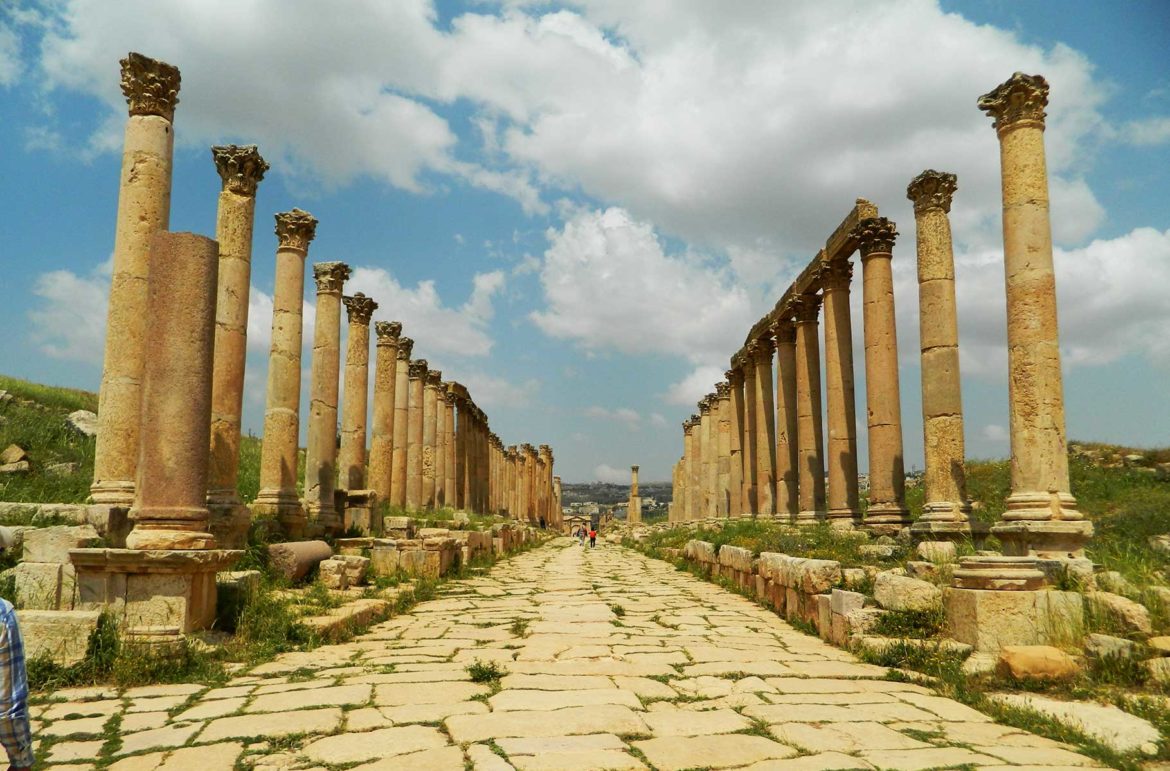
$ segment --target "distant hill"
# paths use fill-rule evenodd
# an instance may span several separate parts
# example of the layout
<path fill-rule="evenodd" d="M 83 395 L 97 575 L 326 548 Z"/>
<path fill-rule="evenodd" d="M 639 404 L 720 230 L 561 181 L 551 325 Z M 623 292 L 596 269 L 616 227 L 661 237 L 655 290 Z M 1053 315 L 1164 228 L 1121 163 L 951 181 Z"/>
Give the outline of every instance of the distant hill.
<path fill-rule="evenodd" d="M 587 483 L 562 483 L 562 501 L 565 506 L 574 503 L 594 502 L 610 505 L 628 501 L 629 485 L 597 482 Z M 664 482 L 640 482 L 639 489 L 641 497 L 652 497 L 661 502 L 670 502 L 672 498 L 672 484 Z"/>

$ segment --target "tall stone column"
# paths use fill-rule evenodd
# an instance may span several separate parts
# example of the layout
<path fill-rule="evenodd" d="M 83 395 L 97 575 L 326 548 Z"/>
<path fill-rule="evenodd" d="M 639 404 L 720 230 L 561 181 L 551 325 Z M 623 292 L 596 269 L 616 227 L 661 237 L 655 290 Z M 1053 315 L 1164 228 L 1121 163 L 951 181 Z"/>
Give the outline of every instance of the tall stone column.
<path fill-rule="evenodd" d="M 456 479 L 455 396 L 450 390 L 450 383 L 444 383 L 444 388 L 440 405 L 443 417 L 443 448 L 444 460 L 443 465 L 444 505 L 453 508 L 457 507 Z"/>
<path fill-rule="evenodd" d="M 218 204 L 216 234 L 219 245 L 219 257 L 211 412 L 210 461 L 207 501 L 210 512 L 210 529 L 221 547 L 240 548 L 246 541 L 251 516 L 237 493 L 241 420 L 246 354 L 253 231 L 257 187 L 268 167 L 255 146 L 228 145 L 211 148 L 214 162 L 222 181 Z"/>
<path fill-rule="evenodd" d="M 821 404 L 820 362 L 818 332 L 818 317 L 822 298 L 814 294 L 801 294 L 794 302 L 793 309 L 795 318 L 796 380 L 799 509 L 797 519 L 798 523 L 811 523 L 824 519 L 826 513 Z"/>
<path fill-rule="evenodd" d="M 631 482 L 627 506 L 627 524 L 641 524 L 641 504 L 638 485 L 638 479 L 639 465 L 631 465 Z"/>
<path fill-rule="evenodd" d="M 553 476 L 554 492 L 554 504 L 556 511 L 556 520 L 558 530 L 563 530 L 562 478 L 559 476 Z"/>
<path fill-rule="evenodd" d="M 276 263 L 271 344 L 268 371 L 265 419 L 261 453 L 260 489 L 252 508 L 253 516 L 275 518 L 284 534 L 292 539 L 304 536 L 306 518 L 297 492 L 304 279 L 304 266 L 309 244 L 314 237 L 317 220 L 302 210 L 294 209 L 275 215 L 278 244 Z"/>
<path fill-rule="evenodd" d="M 717 417 L 716 432 L 716 498 L 715 515 L 720 518 L 727 518 L 730 514 L 731 478 L 732 409 L 731 400 L 731 385 L 726 382 L 721 382 L 716 385 L 716 407 L 713 414 Z"/>
<path fill-rule="evenodd" d="M 469 420 L 467 412 L 468 407 L 462 386 L 454 382 L 449 390 L 455 395 L 456 403 L 456 466 L 455 470 L 456 488 L 456 508 L 462 510 L 468 509 L 467 496 L 467 451 L 469 427 Z"/>
<path fill-rule="evenodd" d="M 392 427 L 393 431 L 390 497 L 391 506 L 405 510 L 407 503 L 408 472 L 409 404 L 410 400 L 409 371 L 414 341 L 408 337 L 400 337 L 397 344 L 395 371 L 395 383 L 393 395 L 394 414 Z"/>
<path fill-rule="evenodd" d="M 532 445 L 525 443 L 522 447 L 524 454 L 524 477 L 525 499 L 525 508 L 522 519 L 530 523 L 535 522 L 535 478 L 536 452 Z"/>
<path fill-rule="evenodd" d="M 218 246 L 215 241 L 195 234 L 160 232 L 153 237 L 151 254 L 152 268 L 145 311 L 150 319 L 144 342 L 149 353 L 143 374 L 140 454 L 137 472 L 135 504 L 129 513 L 135 527 L 126 540 L 127 549 L 198 550 L 215 548 L 214 536 L 208 531 L 209 514 L 206 503 L 209 456 L 208 435 L 211 411 L 211 379 L 215 325 Z"/>
<path fill-rule="evenodd" d="M 869 450 L 869 499 L 865 519 L 866 527 L 875 532 L 893 534 L 910 524 L 904 493 L 905 482 L 900 411 L 900 397 L 892 268 L 892 249 L 897 234 L 895 224 L 885 217 L 862 219 L 855 231 L 863 266 L 863 299 Z"/>
<path fill-rule="evenodd" d="M 798 487 L 798 473 L 799 461 L 797 428 L 798 422 L 796 360 L 796 329 L 790 317 L 775 321 L 771 328 L 776 347 L 777 364 L 776 379 L 776 508 L 777 516 L 790 522 L 796 522 L 800 509 Z"/>
<path fill-rule="evenodd" d="M 699 403 L 700 412 L 701 456 L 700 485 L 701 493 L 700 518 L 705 519 L 714 517 L 715 507 L 715 488 L 717 477 L 715 424 L 718 422 L 712 413 L 715 399 L 713 394 L 708 394 Z"/>
<path fill-rule="evenodd" d="M 913 179 L 906 190 L 915 210 L 920 319 L 921 373 L 925 463 L 923 516 L 911 527 L 915 538 L 929 540 L 959 540 L 972 537 L 970 517 L 971 509 L 966 493 L 965 458 L 952 240 L 948 214 L 957 185 L 955 174 L 927 170 Z"/>
<path fill-rule="evenodd" d="M 759 338 L 749 345 L 749 355 L 754 355 L 756 362 L 756 438 L 758 468 L 756 484 L 757 490 L 758 516 L 775 517 L 776 463 L 775 451 L 776 447 L 775 418 L 773 398 L 773 356 L 774 344 L 769 334 Z"/>
<path fill-rule="evenodd" d="M 515 446 L 508 446 L 503 449 L 503 473 L 504 495 L 503 500 L 504 514 L 510 518 L 516 518 L 515 495 Z"/>
<path fill-rule="evenodd" d="M 756 365 L 756 357 L 745 351 L 742 360 L 742 370 L 744 374 L 745 390 L 745 415 L 743 449 L 744 457 L 744 516 L 756 517 L 759 513 L 759 499 L 757 487 L 759 466 L 758 453 L 758 434 L 757 429 L 758 402 L 755 392 L 757 386 Z"/>
<path fill-rule="evenodd" d="M 541 458 L 544 463 L 543 472 L 541 480 L 542 493 L 542 510 L 541 515 L 549 527 L 553 524 L 552 507 L 552 474 L 554 459 L 550 445 L 542 444 L 539 448 Z M 640 503 L 639 505 L 639 517 L 640 515 Z"/>
<path fill-rule="evenodd" d="M 304 490 L 308 517 L 328 534 L 340 531 L 341 518 L 334 506 L 334 493 L 337 475 L 336 453 L 337 443 L 338 388 L 340 372 L 340 340 L 342 296 L 345 280 L 351 275 L 349 266 L 341 262 L 323 262 L 314 265 L 314 276 L 317 287 L 317 300 L 311 373 L 309 422 L 307 435 Z"/>
<path fill-rule="evenodd" d="M 340 451 L 339 456 L 339 485 L 346 491 L 366 489 L 367 444 L 367 422 L 369 383 L 369 327 L 373 312 L 378 306 L 374 300 L 359 292 L 353 296 L 342 298 L 347 310 L 348 325 Z M 393 413 L 382 405 L 383 418 L 387 412 Z M 384 379 L 390 373 L 382 372 Z M 375 403 L 375 414 L 379 407 Z M 382 466 L 388 469 L 388 464 Z"/>
<path fill-rule="evenodd" d="M 851 315 L 849 297 L 853 268 L 847 260 L 836 260 L 822 266 L 821 277 L 824 309 L 825 379 L 828 425 L 828 489 L 827 516 L 830 524 L 837 528 L 849 529 L 862 524 L 858 484 L 856 422 Z"/>
<path fill-rule="evenodd" d="M 421 510 L 424 504 L 423 493 L 423 458 L 424 418 L 424 385 L 429 363 L 424 359 L 410 361 L 408 373 L 408 388 L 409 400 L 407 418 L 406 487 L 406 508 L 413 512 Z"/>
<path fill-rule="evenodd" d="M 1011 488 L 1002 522 L 992 528 L 1007 556 L 1081 557 L 1093 529 L 1080 512 L 1070 491 L 1046 163 L 1043 135 L 1049 86 L 1043 77 L 1018 73 L 979 100 L 979 108 L 993 117 L 1000 146 L 1003 204 L 1003 225 L 1008 324 L 1010 437 L 1011 441 Z"/>
<path fill-rule="evenodd" d="M 682 481 L 683 494 L 681 498 L 681 506 L 679 510 L 679 521 L 688 521 L 693 519 L 694 501 L 694 476 L 693 472 L 695 463 L 695 432 L 692 419 L 688 418 L 682 425 L 684 432 L 684 449 L 680 474 Z"/>
<path fill-rule="evenodd" d="M 147 302 L 152 235 L 169 228 L 173 147 L 173 120 L 180 83 L 180 71 L 172 65 L 131 52 L 121 63 L 121 86 L 128 103 L 129 115 L 125 132 L 101 385 L 99 395 L 98 422 L 91 496 L 94 503 L 127 508 L 136 500 L 134 486 L 138 459 L 142 377 L 148 352 L 144 343 L 150 323 Z"/>
<path fill-rule="evenodd" d="M 401 333 L 401 323 L 396 321 L 388 322 L 380 321 L 375 323 L 376 342 L 372 421 L 368 468 L 368 478 L 365 482 L 375 493 L 378 501 L 392 502 L 393 455 L 395 422 L 395 401 L 397 394 L 397 357 Z M 353 464 L 353 459 L 346 461 L 346 438 L 343 430 L 342 463 L 343 474 L 347 463 Z M 349 400 L 347 395 L 346 411 L 349 412 Z M 350 481 L 354 477 L 352 470 L 349 474 Z M 351 309 L 351 324 L 355 312 Z M 350 388 L 347 381 L 347 394 Z"/>
<path fill-rule="evenodd" d="M 730 393 L 729 414 L 729 438 L 728 517 L 737 518 L 744 516 L 743 491 L 743 453 L 742 448 L 745 413 L 742 369 L 732 368 L 725 372 Z"/>
<path fill-rule="evenodd" d="M 422 493 L 422 507 L 429 509 L 437 509 L 437 498 L 438 412 L 439 392 L 442 380 L 442 372 L 437 370 L 429 370 L 425 377 L 423 395 L 423 420 L 421 453 Z"/>

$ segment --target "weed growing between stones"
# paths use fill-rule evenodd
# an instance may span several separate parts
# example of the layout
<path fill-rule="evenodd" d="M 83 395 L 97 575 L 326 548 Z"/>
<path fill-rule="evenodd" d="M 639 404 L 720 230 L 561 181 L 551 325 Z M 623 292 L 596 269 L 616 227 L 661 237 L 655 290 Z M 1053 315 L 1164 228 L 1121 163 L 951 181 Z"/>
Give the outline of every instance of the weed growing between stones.
<path fill-rule="evenodd" d="M 620 618 L 625 616 L 625 608 L 619 604 L 615 603 L 610 605 L 610 608 L 613 613 Z"/>
<path fill-rule="evenodd" d="M 479 683 L 498 683 L 502 677 L 508 674 L 507 670 L 494 661 L 483 661 L 477 658 L 471 664 L 466 667 L 466 669 L 472 682 Z"/>

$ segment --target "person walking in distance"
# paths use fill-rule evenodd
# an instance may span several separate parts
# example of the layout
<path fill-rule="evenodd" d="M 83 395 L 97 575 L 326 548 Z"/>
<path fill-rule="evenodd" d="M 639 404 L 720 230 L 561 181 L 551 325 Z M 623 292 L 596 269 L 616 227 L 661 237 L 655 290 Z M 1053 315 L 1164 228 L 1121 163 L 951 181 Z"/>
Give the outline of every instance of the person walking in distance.
<path fill-rule="evenodd" d="M 26 771 L 35 765 L 27 704 L 28 688 L 24 649 L 14 608 L 8 601 L 0 598 L 0 738 L 9 758 L 9 771 Z"/>
<path fill-rule="evenodd" d="M 595 549 L 596 543 L 597 533 L 596 529 L 590 529 L 589 533 L 590 547 Z"/>

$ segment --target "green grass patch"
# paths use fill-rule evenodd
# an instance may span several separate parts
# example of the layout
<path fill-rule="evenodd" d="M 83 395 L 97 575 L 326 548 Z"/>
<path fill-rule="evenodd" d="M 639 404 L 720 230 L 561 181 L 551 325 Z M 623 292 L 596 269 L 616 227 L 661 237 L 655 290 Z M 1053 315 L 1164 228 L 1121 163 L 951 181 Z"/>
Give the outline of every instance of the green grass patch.
<path fill-rule="evenodd" d="M 497 662 L 493 661 L 483 661 L 479 659 L 475 659 L 466 669 L 472 682 L 479 683 L 486 683 L 499 682 L 502 677 L 508 674 L 508 671 Z"/>

